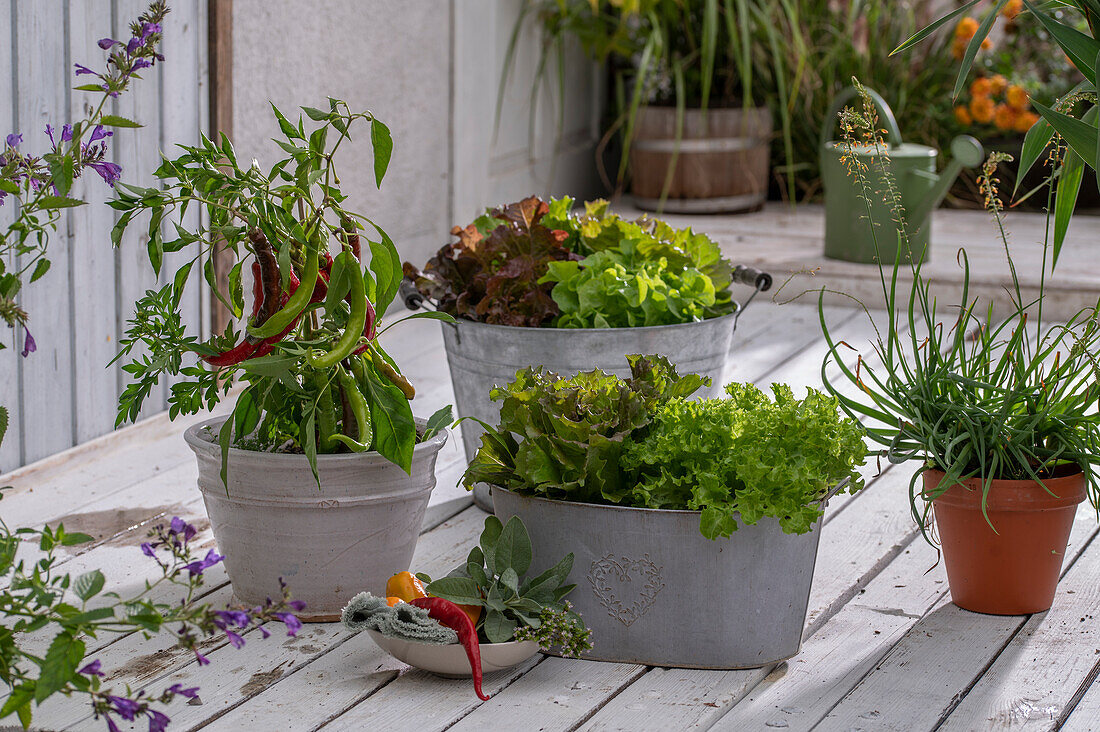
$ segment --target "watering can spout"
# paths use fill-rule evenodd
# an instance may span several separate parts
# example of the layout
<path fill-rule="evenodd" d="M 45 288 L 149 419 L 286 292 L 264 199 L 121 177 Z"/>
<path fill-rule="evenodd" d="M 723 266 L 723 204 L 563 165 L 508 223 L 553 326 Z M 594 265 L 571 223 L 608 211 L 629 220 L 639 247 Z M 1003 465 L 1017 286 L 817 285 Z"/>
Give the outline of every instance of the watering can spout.
<path fill-rule="evenodd" d="M 927 181 L 928 189 L 923 196 L 909 212 L 910 221 L 923 221 L 942 202 L 948 191 L 964 167 L 971 168 L 981 164 L 984 152 L 980 142 L 970 135 L 958 135 L 951 143 L 951 158 L 944 170 L 937 174 L 926 170 L 918 169 L 911 170 L 908 174 Z"/>

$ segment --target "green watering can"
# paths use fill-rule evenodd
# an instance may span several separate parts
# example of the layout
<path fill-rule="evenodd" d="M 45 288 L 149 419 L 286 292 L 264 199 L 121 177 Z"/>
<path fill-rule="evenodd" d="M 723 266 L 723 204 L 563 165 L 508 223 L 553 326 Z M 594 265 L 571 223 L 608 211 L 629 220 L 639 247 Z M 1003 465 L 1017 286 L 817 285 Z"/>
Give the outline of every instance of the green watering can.
<path fill-rule="evenodd" d="M 952 159 L 940 174 L 935 171 L 938 151 L 933 147 L 902 142 L 897 122 L 890 108 L 881 96 L 873 90 L 866 90 L 877 108 L 880 124 L 888 133 L 888 168 L 899 193 L 908 235 L 908 247 L 901 238 L 891 208 L 885 200 L 887 188 L 872 146 L 856 144 L 854 154 L 865 164 L 870 193 L 870 218 L 859 184 L 842 158 L 847 152 L 846 143 L 832 140 L 839 111 L 859 95 L 855 87 L 847 87 L 835 99 L 821 139 L 821 167 L 825 196 L 825 256 L 855 262 L 892 264 L 900 251 L 900 261 L 908 262 L 928 257 L 932 212 L 941 202 L 963 167 L 975 167 L 981 163 L 984 155 L 981 144 L 975 138 L 965 135 L 956 136 L 951 144 Z M 872 237 L 872 224 L 877 245 Z"/>

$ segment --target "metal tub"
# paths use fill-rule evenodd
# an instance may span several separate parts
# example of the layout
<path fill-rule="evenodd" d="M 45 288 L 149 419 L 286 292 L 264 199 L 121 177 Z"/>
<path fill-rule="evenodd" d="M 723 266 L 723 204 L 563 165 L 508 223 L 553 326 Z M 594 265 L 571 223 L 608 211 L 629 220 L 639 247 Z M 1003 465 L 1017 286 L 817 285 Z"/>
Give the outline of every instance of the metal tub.
<path fill-rule="evenodd" d="M 625 356 L 629 354 L 660 354 L 669 358 L 681 373 L 695 373 L 711 377 L 713 385 L 696 393 L 700 397 L 720 396 L 722 390 L 725 366 L 731 343 L 737 315 L 733 313 L 704 321 L 664 326 L 600 329 L 527 328 L 484 324 L 460 319 L 454 324 L 442 324 L 444 343 L 454 389 L 457 414 L 462 417 L 470 416 L 494 425 L 499 424 L 499 404 L 491 400 L 489 394 L 492 387 L 510 383 L 519 369 L 529 366 L 542 366 L 564 376 L 595 368 L 623 377 L 631 375 Z M 478 448 L 483 428 L 472 420 L 462 423 L 462 433 L 466 458 L 471 461 Z M 474 488 L 474 499 L 482 509 L 492 511 L 491 498 L 485 485 Z"/>
<path fill-rule="evenodd" d="M 576 558 L 569 582 L 578 585 L 568 598 L 591 629 L 594 648 L 584 657 L 603 661 L 692 668 L 729 669 L 761 667 L 796 655 L 800 648 L 820 535 L 820 521 L 811 532 L 802 535 L 784 534 L 775 519 L 766 518 L 752 526 L 743 525 L 728 539 L 708 540 L 699 533 L 699 512 L 634 508 L 567 502 L 524 496 L 496 487 L 492 488 L 497 517 L 506 522 L 514 514 L 524 521 L 534 545 L 533 577 L 571 551 Z"/>

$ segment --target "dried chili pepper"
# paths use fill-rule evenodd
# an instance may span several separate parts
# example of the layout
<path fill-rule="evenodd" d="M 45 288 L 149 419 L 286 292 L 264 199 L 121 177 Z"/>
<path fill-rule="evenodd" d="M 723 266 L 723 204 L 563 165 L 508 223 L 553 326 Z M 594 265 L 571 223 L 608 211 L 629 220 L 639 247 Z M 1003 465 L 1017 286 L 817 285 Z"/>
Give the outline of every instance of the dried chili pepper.
<path fill-rule="evenodd" d="M 282 297 L 282 292 L 278 261 L 270 243 L 259 227 L 253 227 L 248 233 L 256 259 L 253 269 L 254 276 L 258 274 L 262 296 L 259 311 L 254 314 L 255 326 L 263 325 L 279 308 Z M 254 294 L 256 289 L 254 285 Z"/>
<path fill-rule="evenodd" d="M 278 334 L 286 329 L 305 309 L 309 305 L 313 292 L 313 288 L 307 287 L 298 287 L 278 310 L 261 324 L 249 325 L 248 334 L 258 338 L 269 338 Z M 315 240 L 306 249 L 304 270 L 301 280 L 307 282 L 314 282 L 318 279 L 320 259 L 318 249 L 318 245 Z M 265 279 L 265 298 L 267 284 Z"/>
<path fill-rule="evenodd" d="M 454 603 L 441 598 L 430 597 L 412 599 L 409 604 L 428 610 L 429 616 L 444 625 L 456 631 L 469 659 L 476 694 L 482 700 L 489 700 L 489 696 L 482 692 L 482 673 L 479 643 L 476 630 L 469 617 Z"/>

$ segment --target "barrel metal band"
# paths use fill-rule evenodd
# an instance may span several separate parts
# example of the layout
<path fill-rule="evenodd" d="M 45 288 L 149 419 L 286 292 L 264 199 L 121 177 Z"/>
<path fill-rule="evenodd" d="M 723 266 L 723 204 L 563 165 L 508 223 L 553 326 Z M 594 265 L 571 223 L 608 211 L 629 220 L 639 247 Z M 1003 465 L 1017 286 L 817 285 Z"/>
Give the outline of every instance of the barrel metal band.
<path fill-rule="evenodd" d="M 651 152 L 674 153 L 679 149 L 680 153 L 732 152 L 752 149 L 767 146 L 766 139 L 747 137 L 731 137 L 729 138 L 701 138 L 683 139 L 678 142 L 674 139 L 635 139 L 632 144 L 635 150 Z"/>

